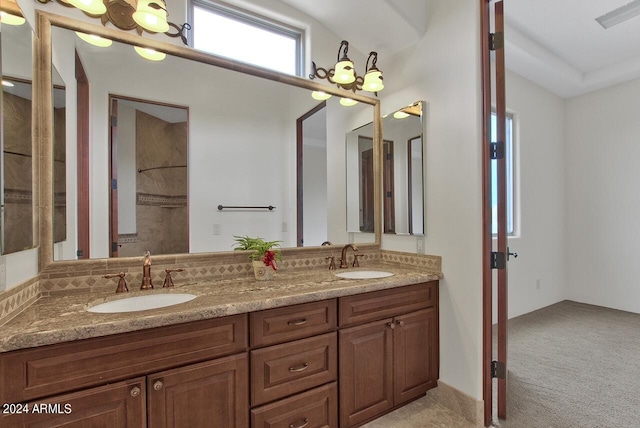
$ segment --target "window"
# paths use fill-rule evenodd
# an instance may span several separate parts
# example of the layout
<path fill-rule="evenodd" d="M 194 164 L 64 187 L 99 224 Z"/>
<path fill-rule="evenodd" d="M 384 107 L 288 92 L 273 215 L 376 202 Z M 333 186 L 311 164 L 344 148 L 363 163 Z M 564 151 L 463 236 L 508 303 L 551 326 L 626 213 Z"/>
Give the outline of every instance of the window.
<path fill-rule="evenodd" d="M 302 75 L 302 31 L 287 26 L 267 19 L 215 3 L 204 0 L 191 0 L 191 14 L 192 34 L 191 45 L 196 49 L 254 65 L 293 75 Z"/>
<path fill-rule="evenodd" d="M 506 114 L 506 135 L 505 148 L 506 170 L 506 183 L 507 221 L 507 232 L 510 236 L 514 234 L 514 180 L 513 161 L 514 157 L 513 142 L 513 115 Z M 497 161 L 492 159 L 491 165 L 492 213 L 492 234 L 497 235 Z M 495 113 L 492 113 L 491 120 L 491 142 L 497 141 L 497 117 Z"/>

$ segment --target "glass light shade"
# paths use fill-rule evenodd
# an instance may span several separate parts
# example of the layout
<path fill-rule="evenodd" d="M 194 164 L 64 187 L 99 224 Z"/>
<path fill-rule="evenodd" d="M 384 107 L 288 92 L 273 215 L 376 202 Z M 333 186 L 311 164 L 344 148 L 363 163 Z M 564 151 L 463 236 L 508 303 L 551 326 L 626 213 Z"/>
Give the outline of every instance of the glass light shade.
<path fill-rule="evenodd" d="M 153 61 L 160 61 L 165 59 L 166 55 L 165 53 L 157 51 L 153 49 L 136 46 L 134 46 L 135 51 L 141 56 L 146 59 Z"/>
<path fill-rule="evenodd" d="M 86 42 L 95 46 L 102 47 L 108 47 L 112 45 L 112 40 L 108 39 L 95 35 L 78 32 L 75 32 L 77 36 Z"/>
<path fill-rule="evenodd" d="M 66 2 L 87 13 L 93 15 L 103 15 L 106 11 L 106 7 L 102 0 L 66 0 Z"/>
<path fill-rule="evenodd" d="M 169 25 L 167 21 L 167 15 L 165 3 L 161 0 L 138 0 L 136 12 L 134 12 L 132 16 L 135 22 L 146 30 L 153 32 L 163 33 L 169 30 Z M 150 6 L 151 3 L 163 7 L 157 9 Z"/>
<path fill-rule="evenodd" d="M 362 89 L 369 92 L 377 92 L 383 89 L 384 87 L 382 79 L 382 72 L 374 68 L 370 69 L 365 75 L 363 84 Z"/>
<path fill-rule="evenodd" d="M 350 98 L 341 98 L 340 100 L 340 104 L 347 107 L 355 105 L 359 102 Z"/>
<path fill-rule="evenodd" d="M 320 101 L 329 99 L 331 96 L 331 94 L 328 94 L 322 91 L 313 91 L 312 94 L 312 98 Z"/>
<path fill-rule="evenodd" d="M 10 82 L 11 81 L 2 80 L 2 86 L 9 87 L 13 87 L 15 86 L 14 83 Z"/>
<path fill-rule="evenodd" d="M 393 115 L 394 118 L 399 119 L 403 119 L 408 117 L 409 115 L 409 114 L 403 111 L 396 111 Z"/>
<path fill-rule="evenodd" d="M 2 11 L 0 11 L 0 23 L 10 25 L 14 25 L 18 26 L 24 24 L 25 22 L 25 18 L 15 15 Z"/>
<path fill-rule="evenodd" d="M 340 84 L 349 84 L 355 81 L 354 65 L 352 61 L 348 59 L 337 62 L 334 68 L 335 72 L 332 78 L 333 81 Z"/>

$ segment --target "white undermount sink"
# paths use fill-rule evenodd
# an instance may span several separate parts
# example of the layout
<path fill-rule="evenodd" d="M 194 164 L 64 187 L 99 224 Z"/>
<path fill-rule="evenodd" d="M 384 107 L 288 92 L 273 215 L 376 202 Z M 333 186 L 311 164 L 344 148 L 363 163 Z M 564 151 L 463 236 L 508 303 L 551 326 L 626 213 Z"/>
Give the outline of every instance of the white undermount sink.
<path fill-rule="evenodd" d="M 88 308 L 87 311 L 97 313 L 117 313 L 141 311 L 166 307 L 171 306 L 190 301 L 196 298 L 196 295 L 184 293 L 167 293 L 165 294 L 152 294 L 125 298 L 107 302 Z"/>
<path fill-rule="evenodd" d="M 347 279 L 368 279 L 383 278 L 395 275 L 393 273 L 384 271 L 366 270 L 357 270 L 355 271 L 347 271 L 335 274 L 339 277 Z"/>

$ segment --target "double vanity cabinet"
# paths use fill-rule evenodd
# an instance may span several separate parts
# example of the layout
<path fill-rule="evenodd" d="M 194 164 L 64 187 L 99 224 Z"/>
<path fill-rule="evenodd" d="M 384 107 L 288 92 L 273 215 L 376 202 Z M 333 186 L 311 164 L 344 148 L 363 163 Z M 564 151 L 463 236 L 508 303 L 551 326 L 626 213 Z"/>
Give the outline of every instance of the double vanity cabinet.
<path fill-rule="evenodd" d="M 0 422 L 2 427 L 177 427 L 264 427 L 305 428 L 358 426 L 408 402 L 436 386 L 439 365 L 438 330 L 438 280 L 417 284 L 241 314 L 8 352 L 0 354 L 1 398 L 4 407 Z"/>

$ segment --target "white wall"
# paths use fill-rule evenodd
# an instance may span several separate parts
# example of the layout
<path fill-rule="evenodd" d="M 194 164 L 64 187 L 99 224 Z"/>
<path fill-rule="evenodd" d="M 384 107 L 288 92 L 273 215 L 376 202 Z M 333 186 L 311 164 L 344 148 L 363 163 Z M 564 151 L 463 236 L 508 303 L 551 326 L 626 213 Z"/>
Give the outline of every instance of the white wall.
<path fill-rule="evenodd" d="M 444 278 L 440 283 L 440 342 L 441 380 L 477 399 L 482 399 L 482 240 L 481 143 L 479 9 L 477 2 L 462 0 L 448 0 L 435 3 L 426 35 L 418 42 L 401 53 L 378 64 L 385 74 L 385 90 L 381 92 L 385 112 L 396 110 L 418 100 L 426 100 L 426 150 L 425 169 L 426 191 L 426 253 L 442 256 Z M 415 252 L 417 237 L 385 236 L 382 242 L 385 249 Z"/>
<path fill-rule="evenodd" d="M 508 70 L 506 81 L 506 96 L 507 112 L 514 115 L 514 133 L 515 207 L 516 227 L 515 234 L 507 240 L 510 250 L 518 253 L 519 258 L 510 260 L 508 267 L 509 297 L 509 317 L 514 317 L 560 301 L 567 297 L 566 274 L 565 198 L 564 99 Z M 494 313 L 497 306 L 494 301 Z"/>
<path fill-rule="evenodd" d="M 566 100 L 566 126 L 567 234 L 569 295 L 571 300 L 640 313 L 640 264 L 638 260 L 640 253 L 640 228 L 638 224 L 640 217 L 640 170 L 637 163 L 640 158 L 640 121 L 637 116 L 640 111 L 640 79 Z"/>

